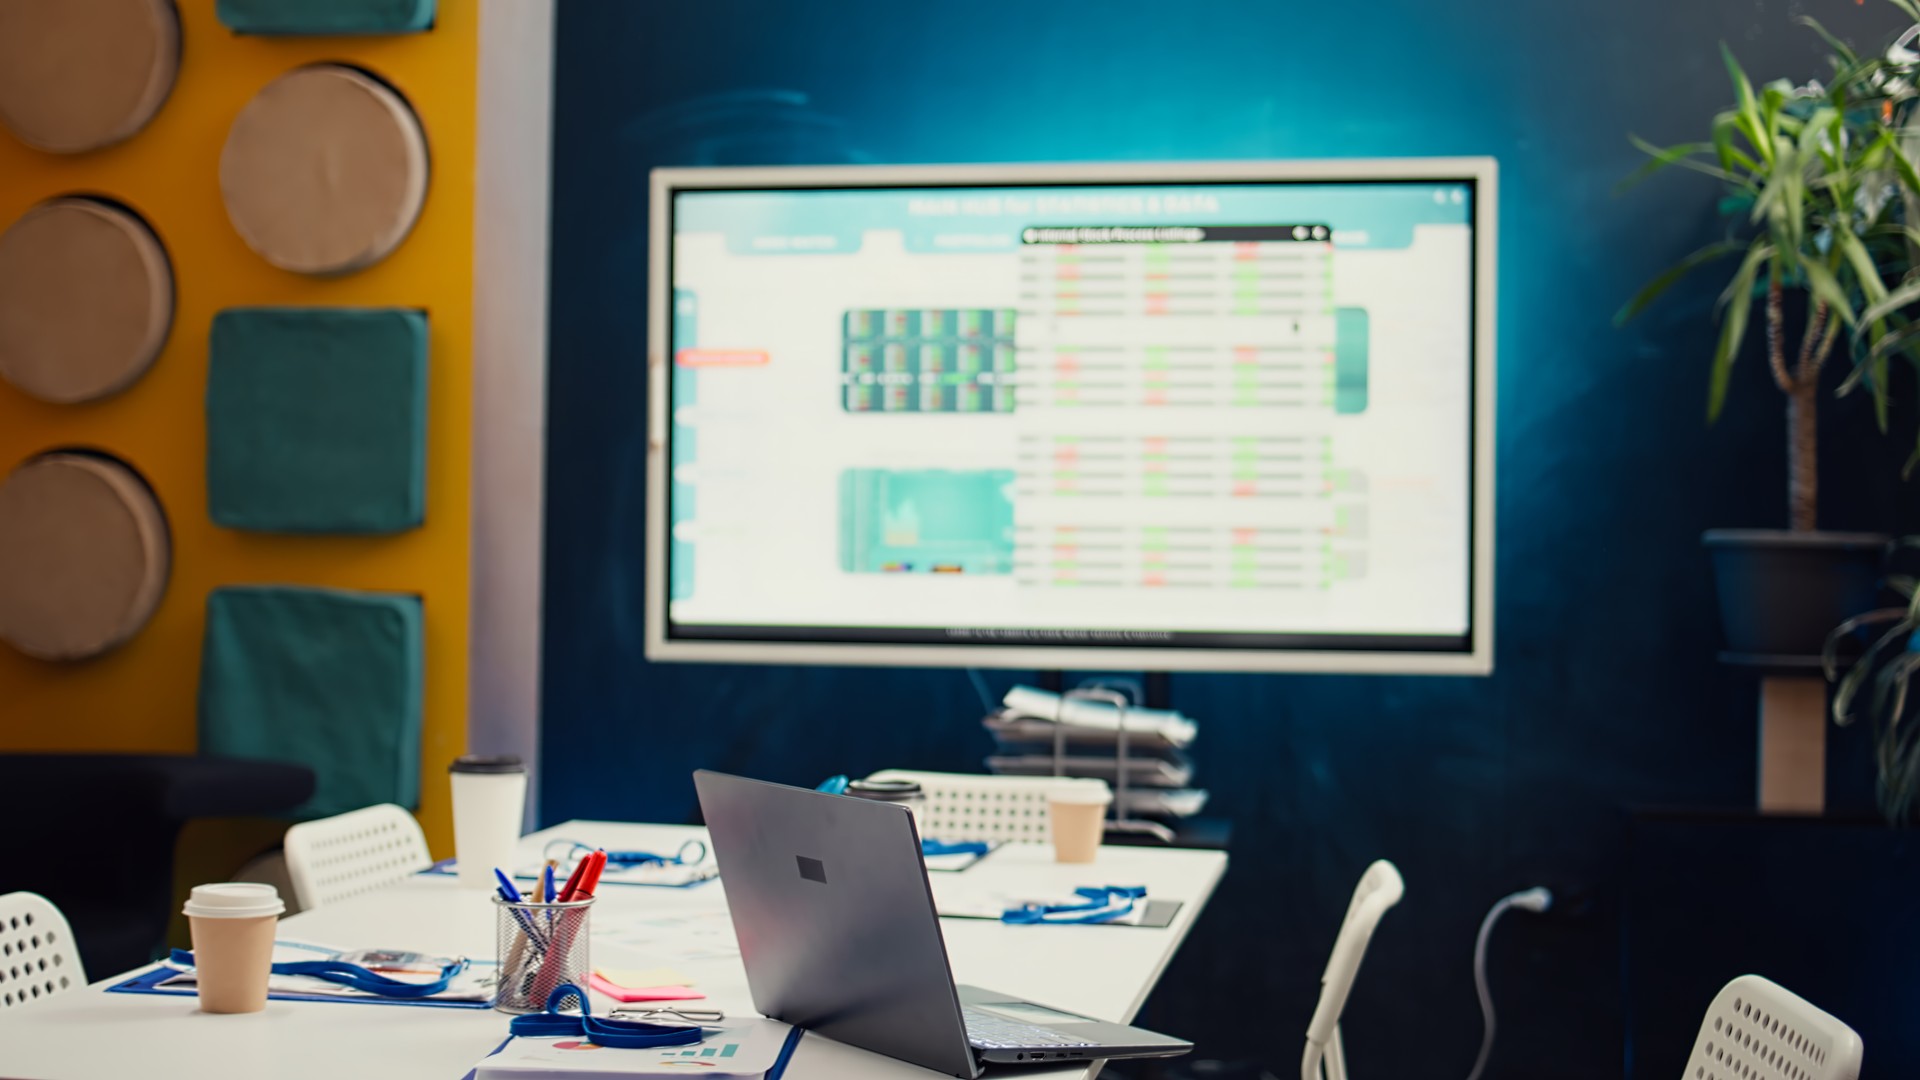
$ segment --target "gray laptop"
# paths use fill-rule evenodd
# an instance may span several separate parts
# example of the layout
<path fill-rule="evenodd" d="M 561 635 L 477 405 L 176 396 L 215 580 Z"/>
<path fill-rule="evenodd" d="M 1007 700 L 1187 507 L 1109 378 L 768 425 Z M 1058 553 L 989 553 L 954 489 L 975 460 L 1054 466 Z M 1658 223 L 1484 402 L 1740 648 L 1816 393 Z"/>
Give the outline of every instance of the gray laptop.
<path fill-rule="evenodd" d="M 987 1063 L 1033 1064 L 1179 1055 L 1191 1051 L 1191 1043 L 1133 1027 L 1107 1023 L 954 982 L 911 813 L 901 806 L 698 771 L 693 775 L 733 919 L 755 1006 L 762 1014 L 844 1042 L 968 1080 L 979 1076 Z"/>

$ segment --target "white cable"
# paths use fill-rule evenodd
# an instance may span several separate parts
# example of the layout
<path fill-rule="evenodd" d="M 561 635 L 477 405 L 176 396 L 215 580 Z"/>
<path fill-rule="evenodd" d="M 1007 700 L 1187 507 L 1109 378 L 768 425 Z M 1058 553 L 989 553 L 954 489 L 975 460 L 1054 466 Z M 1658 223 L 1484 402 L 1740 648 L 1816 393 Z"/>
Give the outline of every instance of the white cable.
<path fill-rule="evenodd" d="M 1495 1039 L 1496 1019 L 1486 973 L 1486 953 L 1491 932 L 1498 919 L 1512 908 L 1520 908 L 1538 913 L 1548 910 L 1552 901 L 1551 893 L 1546 888 L 1537 887 L 1509 895 L 1496 902 L 1484 918 L 1477 937 L 1474 953 L 1474 977 L 1484 1024 L 1483 1041 L 1477 1058 L 1467 1080 L 1479 1080 L 1490 1058 Z"/>

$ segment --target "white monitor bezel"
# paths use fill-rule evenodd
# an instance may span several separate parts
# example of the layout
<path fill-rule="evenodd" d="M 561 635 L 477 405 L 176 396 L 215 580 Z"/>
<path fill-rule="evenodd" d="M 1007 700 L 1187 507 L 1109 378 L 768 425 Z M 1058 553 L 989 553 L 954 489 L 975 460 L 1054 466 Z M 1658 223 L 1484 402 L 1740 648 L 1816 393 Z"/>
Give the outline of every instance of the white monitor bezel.
<path fill-rule="evenodd" d="M 645 654 L 650 661 L 738 663 L 997 668 L 1091 671 L 1181 671 L 1488 675 L 1493 665 L 1495 363 L 1498 167 L 1492 157 L 1151 163 L 829 166 L 656 169 L 651 172 L 648 303 L 648 477 L 646 539 Z M 1463 652 L 1289 649 L 1135 648 L 678 640 L 667 637 L 667 451 L 671 206 L 675 190 L 1152 183 L 1397 181 L 1474 183 L 1473 392 L 1470 648 Z"/>

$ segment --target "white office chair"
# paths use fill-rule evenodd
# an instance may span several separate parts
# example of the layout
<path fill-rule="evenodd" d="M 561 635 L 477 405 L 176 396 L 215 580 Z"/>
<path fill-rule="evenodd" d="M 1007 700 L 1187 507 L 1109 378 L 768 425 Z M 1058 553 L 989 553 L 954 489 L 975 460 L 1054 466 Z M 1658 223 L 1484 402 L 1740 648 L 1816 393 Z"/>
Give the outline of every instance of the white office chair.
<path fill-rule="evenodd" d="M 1346 1080 L 1347 1075 L 1339 1024 L 1340 1017 L 1372 935 L 1384 913 L 1401 900 L 1405 887 L 1397 868 L 1388 860 L 1378 860 L 1369 866 L 1354 891 L 1323 976 L 1321 994 L 1307 1032 L 1301 1071 L 1302 1080 Z"/>
<path fill-rule="evenodd" d="M 1105 780 L 1067 777 L 1002 776 L 891 770 L 882 770 L 866 778 L 872 780 L 919 782 L 926 799 L 920 821 L 922 837 L 953 843 L 973 841 L 1049 842 L 1048 821 L 1049 792 L 1062 788 L 1107 787 Z"/>
<path fill-rule="evenodd" d="M 0 1011 L 23 1006 L 86 986 L 86 977 L 68 921 L 55 905 L 40 895 L 24 891 L 0 895 Z"/>
<path fill-rule="evenodd" d="M 388 885 L 432 865 L 423 832 L 409 812 L 394 804 L 382 804 L 328 818 L 298 824 L 289 828 L 283 843 L 287 869 L 300 909 L 307 910 Z"/>
<path fill-rule="evenodd" d="M 1864 1048 L 1858 1035 L 1844 1023 L 1777 984 L 1757 975 L 1742 975 L 1732 981 L 1718 993 L 1708 1009 L 1684 1074 L 1685 1080 L 1858 1080 Z"/>

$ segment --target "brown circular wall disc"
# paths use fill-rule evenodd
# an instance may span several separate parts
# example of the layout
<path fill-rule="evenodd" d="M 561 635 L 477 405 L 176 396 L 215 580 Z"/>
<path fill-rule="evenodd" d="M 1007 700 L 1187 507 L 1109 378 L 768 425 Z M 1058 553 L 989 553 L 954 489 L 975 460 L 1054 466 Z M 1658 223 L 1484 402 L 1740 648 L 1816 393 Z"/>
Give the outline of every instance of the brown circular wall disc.
<path fill-rule="evenodd" d="M 338 65 L 315 65 L 294 70 L 271 83 L 243 108 L 230 130 L 220 163 L 221 189 L 230 220 L 248 246 L 275 267 L 306 274 L 343 274 L 362 269 L 384 259 L 403 242 L 423 207 L 428 181 L 428 146 L 420 122 L 406 102 L 389 87 L 362 72 Z"/>
<path fill-rule="evenodd" d="M 139 133 L 164 104 L 178 74 L 181 33 L 178 16 L 170 0 L 0 0 L 0 120 L 29 146 L 56 153 L 80 153 L 114 144 Z"/>
<path fill-rule="evenodd" d="M 145 374 L 164 346 L 172 321 L 175 287 L 164 248 L 142 221 L 126 209 L 84 198 L 61 198 L 36 206 L 0 235 L 0 378 L 41 400 L 63 404 L 95 400 L 120 391 Z"/>
<path fill-rule="evenodd" d="M 26 462 L 0 483 L 0 638 L 27 655 L 46 660 L 77 660 L 99 655 L 131 639 L 150 620 L 164 593 L 170 566 L 170 544 L 164 514 L 153 494 L 128 467 L 112 460 L 83 454 L 53 453 Z"/>

